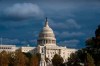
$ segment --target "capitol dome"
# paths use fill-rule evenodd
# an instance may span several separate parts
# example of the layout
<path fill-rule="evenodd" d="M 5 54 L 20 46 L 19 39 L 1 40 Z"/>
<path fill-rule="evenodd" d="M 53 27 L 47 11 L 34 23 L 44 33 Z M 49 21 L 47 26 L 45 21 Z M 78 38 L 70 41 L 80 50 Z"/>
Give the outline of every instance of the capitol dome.
<path fill-rule="evenodd" d="M 38 45 L 56 45 L 56 40 L 53 30 L 49 27 L 47 17 L 45 23 L 45 24 L 43 28 L 39 34 L 38 41 L 37 40 Z"/>

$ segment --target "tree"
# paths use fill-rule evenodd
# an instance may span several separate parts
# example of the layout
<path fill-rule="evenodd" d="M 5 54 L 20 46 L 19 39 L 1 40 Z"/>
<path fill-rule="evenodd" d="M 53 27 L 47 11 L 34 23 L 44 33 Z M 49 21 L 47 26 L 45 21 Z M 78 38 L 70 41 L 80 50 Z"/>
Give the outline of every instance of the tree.
<path fill-rule="evenodd" d="M 67 65 L 70 66 L 81 66 L 80 63 L 81 62 L 77 54 L 78 53 L 72 53 L 68 59 Z"/>
<path fill-rule="evenodd" d="M 2 51 L 0 54 L 0 66 L 8 66 L 9 62 L 8 57 L 8 53 L 7 55 L 6 51 Z"/>
<path fill-rule="evenodd" d="M 55 54 L 52 60 L 53 66 L 61 66 L 63 63 L 63 59 L 60 55 L 56 54 Z"/>
<path fill-rule="evenodd" d="M 94 61 L 94 60 L 90 54 L 88 53 L 87 52 L 87 56 L 86 59 L 87 57 L 86 61 L 86 65 L 89 66 L 95 66 Z"/>
<path fill-rule="evenodd" d="M 14 63 L 14 66 L 27 66 L 28 62 L 28 58 L 20 51 L 19 51 L 15 52 L 15 54 L 14 61 L 15 59 Z"/>
<path fill-rule="evenodd" d="M 86 46 L 89 47 L 93 47 L 91 48 L 95 47 L 95 37 L 93 37 L 86 40 Z"/>
<path fill-rule="evenodd" d="M 74 54 L 71 56 L 70 57 L 68 60 L 67 64 L 69 65 L 67 66 L 79 66 L 77 64 L 80 62 L 83 64 L 85 64 L 85 66 L 100 66 L 100 25 L 99 25 L 95 32 L 95 36 L 86 40 L 86 48 L 84 48 L 80 50 L 77 51 L 77 54 Z M 78 59 L 78 57 L 80 61 L 79 61 L 75 60 Z"/>
<path fill-rule="evenodd" d="M 32 54 L 31 53 L 22 53 L 30 60 L 32 56 Z"/>
<path fill-rule="evenodd" d="M 8 56 L 9 62 L 9 66 L 14 66 L 15 60 L 15 53 L 9 53 Z"/>
<path fill-rule="evenodd" d="M 87 47 L 96 48 L 100 48 L 100 24 L 97 29 L 95 31 L 95 36 L 86 40 L 86 45 Z"/>
<path fill-rule="evenodd" d="M 95 31 L 95 35 L 96 37 L 100 36 L 100 24 L 97 29 Z"/>
<path fill-rule="evenodd" d="M 35 54 L 34 54 L 31 59 L 30 62 L 30 66 L 39 66 L 40 58 L 41 58 L 39 53 Z"/>
<path fill-rule="evenodd" d="M 100 24 L 97 29 L 95 31 L 95 36 L 87 40 L 86 41 L 86 47 L 88 48 L 86 48 L 88 53 L 93 56 L 92 58 L 94 59 L 95 63 L 96 66 L 100 66 Z"/>

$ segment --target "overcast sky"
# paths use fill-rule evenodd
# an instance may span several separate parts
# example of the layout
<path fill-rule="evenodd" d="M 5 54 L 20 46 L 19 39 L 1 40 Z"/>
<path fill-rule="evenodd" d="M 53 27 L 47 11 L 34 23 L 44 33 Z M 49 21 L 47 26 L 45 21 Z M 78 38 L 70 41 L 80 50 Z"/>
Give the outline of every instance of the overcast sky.
<path fill-rule="evenodd" d="M 85 40 L 89 38 L 94 36 L 94 34 L 95 30 L 100 23 L 100 1 L 98 0 L 35 0 L 0 0 L 0 37 L 4 38 L 3 39 L 3 44 L 14 44 L 18 46 L 24 46 L 28 44 L 28 42 L 31 46 L 35 46 L 37 45 L 36 42 L 38 38 L 38 35 L 41 30 L 43 27 L 45 20 L 46 17 L 48 17 L 48 21 L 51 28 L 53 29 L 57 39 L 57 44 L 63 46 L 71 47 L 76 48 L 81 48 L 85 46 Z"/>

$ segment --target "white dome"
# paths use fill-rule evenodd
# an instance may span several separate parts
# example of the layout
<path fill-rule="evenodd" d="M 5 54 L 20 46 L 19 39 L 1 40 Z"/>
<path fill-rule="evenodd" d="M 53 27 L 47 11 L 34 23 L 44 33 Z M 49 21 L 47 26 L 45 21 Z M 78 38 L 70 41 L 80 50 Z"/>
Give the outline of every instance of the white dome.
<path fill-rule="evenodd" d="M 39 34 L 38 43 L 40 45 L 44 45 L 44 44 L 48 45 L 52 45 L 56 44 L 56 40 L 53 30 L 49 27 L 47 19 L 46 20 L 45 24 L 43 28 Z"/>

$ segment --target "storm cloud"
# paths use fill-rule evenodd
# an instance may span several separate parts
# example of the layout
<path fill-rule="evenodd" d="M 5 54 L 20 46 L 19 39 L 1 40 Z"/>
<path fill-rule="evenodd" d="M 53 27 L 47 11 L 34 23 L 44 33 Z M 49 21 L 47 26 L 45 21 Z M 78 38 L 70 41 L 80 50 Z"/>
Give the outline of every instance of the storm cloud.
<path fill-rule="evenodd" d="M 13 19 L 17 20 L 20 19 L 18 20 L 22 19 L 33 18 L 42 18 L 44 14 L 43 13 L 43 12 L 37 4 L 29 3 L 17 3 L 13 5 L 5 8 L 5 9 L 2 10 L 1 18 L 3 19 L 10 20 L 15 20 Z"/>
<path fill-rule="evenodd" d="M 38 35 L 41 30 L 43 26 L 45 21 L 45 17 L 48 17 L 48 21 L 51 28 L 53 29 L 57 39 L 57 43 L 60 45 L 73 47 L 78 48 L 80 48 L 84 47 L 86 38 L 89 37 L 94 36 L 94 34 L 95 30 L 100 23 L 100 1 L 98 0 L 0 0 L 0 36 L 1 36 L 8 39 L 5 40 L 6 44 L 13 43 L 21 46 L 26 45 L 27 42 L 25 41 L 29 41 L 30 45 L 36 45 L 36 40 L 38 39 Z M 13 39 L 10 39 L 11 38 Z"/>

